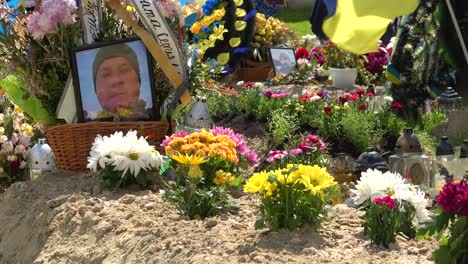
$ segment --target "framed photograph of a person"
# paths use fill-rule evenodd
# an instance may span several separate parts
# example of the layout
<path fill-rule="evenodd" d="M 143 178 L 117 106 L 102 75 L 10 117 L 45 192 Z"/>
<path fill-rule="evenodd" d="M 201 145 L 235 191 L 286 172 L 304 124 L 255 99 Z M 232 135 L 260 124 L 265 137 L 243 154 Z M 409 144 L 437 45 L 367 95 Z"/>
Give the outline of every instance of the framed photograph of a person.
<path fill-rule="evenodd" d="M 270 57 L 272 62 L 275 75 L 277 75 L 281 74 L 285 75 L 289 74 L 296 65 L 297 63 L 295 57 L 295 53 L 294 49 L 290 48 L 271 48 L 269 49 Z"/>
<path fill-rule="evenodd" d="M 151 57 L 143 43 L 138 37 L 130 38 L 99 43 L 79 47 L 71 51 L 72 65 L 78 122 L 103 121 L 117 122 L 122 121 L 137 121 L 158 120 L 159 118 L 155 103 L 153 74 Z"/>

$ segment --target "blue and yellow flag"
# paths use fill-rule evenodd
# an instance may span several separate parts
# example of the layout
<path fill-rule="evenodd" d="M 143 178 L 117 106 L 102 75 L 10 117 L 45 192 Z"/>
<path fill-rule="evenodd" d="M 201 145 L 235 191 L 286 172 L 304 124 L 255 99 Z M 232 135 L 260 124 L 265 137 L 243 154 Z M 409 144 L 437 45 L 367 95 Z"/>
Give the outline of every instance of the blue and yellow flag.
<path fill-rule="evenodd" d="M 330 40 L 342 48 L 357 54 L 364 54 L 377 51 L 379 40 L 386 31 L 389 24 L 397 17 L 409 14 L 413 12 L 418 6 L 421 0 L 392 0 L 388 1 L 378 0 L 323 0 L 323 2 L 330 2 L 326 5 L 335 7 L 334 14 L 325 18 L 322 28 L 324 32 Z"/>

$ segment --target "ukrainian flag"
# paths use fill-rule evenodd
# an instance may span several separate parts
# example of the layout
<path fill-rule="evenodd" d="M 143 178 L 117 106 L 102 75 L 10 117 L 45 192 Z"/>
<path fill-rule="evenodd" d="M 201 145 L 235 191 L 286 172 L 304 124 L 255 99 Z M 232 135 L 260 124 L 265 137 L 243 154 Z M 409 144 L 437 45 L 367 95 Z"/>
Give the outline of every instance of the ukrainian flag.
<path fill-rule="evenodd" d="M 322 30 L 329 39 L 340 47 L 357 54 L 364 54 L 377 51 L 379 41 L 386 31 L 389 24 L 397 17 L 406 15 L 412 13 L 418 6 L 421 0 L 322 0 L 327 7 L 334 7 L 327 10 L 330 11 L 335 9 L 333 14 L 326 16 L 322 26 Z"/>

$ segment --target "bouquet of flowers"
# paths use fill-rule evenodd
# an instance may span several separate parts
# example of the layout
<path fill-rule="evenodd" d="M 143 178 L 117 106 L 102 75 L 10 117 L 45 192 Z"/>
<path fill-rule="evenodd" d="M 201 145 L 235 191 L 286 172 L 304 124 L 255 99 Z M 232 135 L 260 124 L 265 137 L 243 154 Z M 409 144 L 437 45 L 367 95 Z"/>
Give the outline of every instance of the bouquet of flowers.
<path fill-rule="evenodd" d="M 336 184 L 333 180 L 332 176 L 326 172 L 326 169 L 318 166 L 300 165 L 289 164 L 284 168 L 271 171 L 263 171 L 259 173 L 255 173 L 244 186 L 244 192 L 249 193 L 258 193 L 261 198 L 261 203 L 260 207 L 261 217 L 255 224 L 255 228 L 262 228 L 266 226 L 276 231 L 282 228 L 295 229 L 307 224 L 317 227 L 323 218 L 324 209 L 330 196 L 330 192 Z"/>
<path fill-rule="evenodd" d="M 389 195 L 392 200 L 395 200 L 399 203 L 397 209 L 401 215 L 399 219 L 401 225 L 398 230 L 404 233 L 409 237 L 414 238 L 416 234 L 415 226 L 428 220 L 428 212 L 426 209 L 428 202 L 425 197 L 425 193 L 412 184 L 407 182 L 400 174 L 388 172 L 384 173 L 377 170 L 373 170 L 369 169 L 367 172 L 363 172 L 361 177 L 354 189 L 350 191 L 355 205 L 368 210 L 369 205 L 377 198 L 383 198 Z"/>
<path fill-rule="evenodd" d="M 352 53 L 342 49 L 338 47 L 333 43 L 329 42 L 323 47 L 323 51 L 326 59 L 326 65 L 329 69 L 330 67 L 334 68 L 356 68 L 358 64 L 358 55 Z"/>
<path fill-rule="evenodd" d="M 180 214 L 187 215 L 191 218 L 198 217 L 204 218 L 218 214 L 224 207 L 228 205 L 226 194 L 226 189 L 238 187 L 244 179 L 239 175 L 242 163 L 246 167 L 252 166 L 258 162 L 257 156 L 245 143 L 241 136 L 235 133 L 230 129 L 218 127 L 209 131 L 205 131 L 188 134 L 185 132 L 179 132 L 165 140 L 162 144 L 165 148 L 166 153 L 170 159 L 170 166 L 177 175 L 175 188 L 170 187 L 165 197 L 176 205 Z"/>
<path fill-rule="evenodd" d="M 363 218 L 364 218 L 365 222 L 364 227 L 365 233 L 369 235 L 373 244 L 379 245 L 382 244 L 383 246 L 388 248 L 389 244 L 396 241 L 397 232 L 400 227 L 400 214 L 397 208 L 398 203 L 389 196 L 386 196 L 382 198 L 374 198 L 369 208 Z"/>
<path fill-rule="evenodd" d="M 256 13 L 256 29 L 254 39 L 252 46 L 254 50 L 252 55 L 254 60 L 263 61 L 267 61 L 268 55 L 268 48 L 281 45 L 288 42 L 289 39 L 292 38 L 293 34 L 286 25 L 286 24 L 279 20 L 273 17 L 266 18 L 264 14 L 260 13 Z"/>
<path fill-rule="evenodd" d="M 163 157 L 155 150 L 154 146 L 150 146 L 146 139 L 142 137 L 138 137 L 136 131 L 129 131 L 124 136 L 122 132 L 116 132 L 109 136 L 104 136 L 98 135 L 95 140 L 91 149 L 87 167 L 95 172 L 100 168 L 99 177 L 100 175 L 100 182 L 103 187 L 124 187 L 130 184 L 136 183 L 147 187 L 152 181 L 150 173 L 153 169 L 159 171 L 163 164 Z"/>
<path fill-rule="evenodd" d="M 27 167 L 27 162 L 32 144 L 32 140 L 35 136 L 35 130 L 19 107 L 8 101 L 4 96 L 0 96 L 0 99 L 4 102 L 0 104 L 0 179 L 5 177 L 11 182 L 21 179 Z"/>
<path fill-rule="evenodd" d="M 468 180 L 456 180 L 446 183 L 436 199 L 438 215 L 436 217 L 434 222 L 424 229 L 420 230 L 419 234 L 423 237 L 430 235 L 438 234 L 439 242 L 439 248 L 432 254 L 436 263 L 466 263 L 468 259 L 467 243 L 468 239 Z M 443 231 L 449 227 L 448 238 Z"/>
<path fill-rule="evenodd" d="M 252 33 L 253 25 L 251 22 L 257 11 L 253 9 L 253 5 L 251 0 L 236 0 L 232 2 L 223 0 L 208 0 L 199 5 L 194 2 L 195 8 L 201 11 L 197 21 L 190 25 L 189 32 L 190 30 L 189 42 L 197 46 L 199 50 L 199 54 L 205 58 L 216 59 L 222 65 L 227 64 L 230 60 L 230 55 L 231 51 L 236 54 L 244 53 L 249 50 L 247 43 L 248 35 Z"/>

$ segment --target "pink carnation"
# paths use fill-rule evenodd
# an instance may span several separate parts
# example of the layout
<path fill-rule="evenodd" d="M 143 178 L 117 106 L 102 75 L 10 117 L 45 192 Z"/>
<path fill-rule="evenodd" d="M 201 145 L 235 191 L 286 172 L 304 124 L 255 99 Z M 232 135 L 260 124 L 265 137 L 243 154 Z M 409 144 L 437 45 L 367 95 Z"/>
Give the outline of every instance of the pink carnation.
<path fill-rule="evenodd" d="M 280 160 L 289 155 L 288 154 L 286 151 L 280 150 L 273 150 L 268 153 L 268 157 L 267 157 L 266 161 L 270 163 L 279 161 Z"/>

